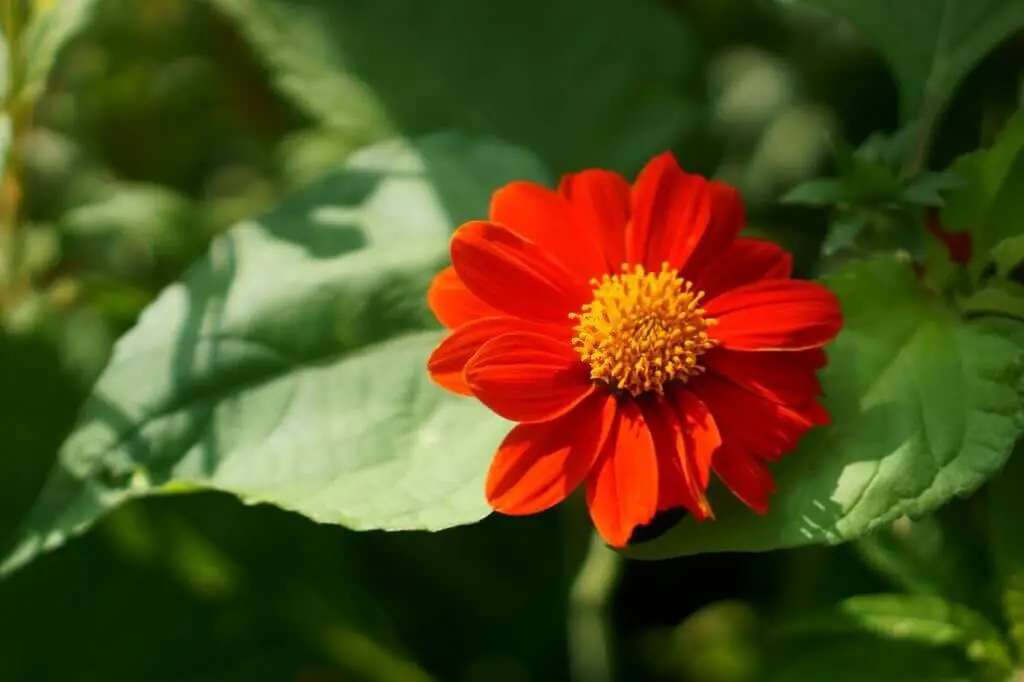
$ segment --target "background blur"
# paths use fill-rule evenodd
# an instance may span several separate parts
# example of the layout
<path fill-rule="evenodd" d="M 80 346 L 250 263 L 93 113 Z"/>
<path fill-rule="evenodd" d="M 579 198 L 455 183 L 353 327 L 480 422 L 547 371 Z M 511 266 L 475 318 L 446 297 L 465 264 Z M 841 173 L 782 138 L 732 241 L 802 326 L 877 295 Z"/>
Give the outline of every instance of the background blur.
<path fill-rule="evenodd" d="M 129 504 L 91 533 L 0 584 L 0 679 L 4 682 L 429 682 L 547 682 L 568 679 L 566 593 L 584 551 L 575 517 L 556 511 L 528 519 L 491 518 L 478 525 L 435 534 L 356 534 L 268 507 L 246 507 L 227 495 L 205 494 Z M 105 362 L 113 340 L 133 324 L 138 312 L 204 250 L 213 234 L 274 204 L 283 194 L 336 166 L 378 132 L 332 119 L 272 84 L 253 42 L 261 28 L 238 20 L 239 1 L 102 0 L 90 26 L 67 48 L 28 134 L 17 141 L 27 233 L 26 261 L 37 290 L 4 302 L 7 331 L 0 335 L 0 537 L 7 538 L 34 498 L 87 388 Z M 830 171 L 830 133 L 859 144 L 872 131 L 898 128 L 897 91 L 882 62 L 844 25 L 793 4 L 740 0 L 675 0 L 591 3 L 525 2 L 523 11 L 454 11 L 435 2 L 395 14 L 417 18 L 388 37 L 372 32 L 374 10 L 364 6 L 349 32 L 339 25 L 337 36 L 353 43 L 352 67 L 384 96 L 394 126 L 413 133 L 453 126 L 524 143 L 558 172 L 600 164 L 633 175 L 651 153 L 670 145 L 687 168 L 736 183 L 747 197 L 752 229 L 793 249 L 803 275 L 811 272 L 826 232 L 827 211 L 776 205 L 776 197 L 804 179 Z M 919 670 L 873 677 L 879 644 L 848 638 L 837 653 L 799 636 L 800 623 L 844 596 L 892 589 L 943 590 L 999 621 L 969 503 L 962 502 L 923 522 L 840 548 L 686 558 L 657 563 L 628 563 L 610 609 L 619 679 L 634 681 L 740 682 L 750 680 L 918 679 Z M 1019 35 L 988 58 L 959 91 L 936 136 L 933 168 L 986 141 L 986 117 L 1015 107 L 1024 42 Z M 492 29 L 505 21 L 518 51 L 485 58 L 486 72 L 472 66 L 490 43 L 472 36 Z M 531 57 L 531 42 L 559 42 L 573 69 L 549 68 Z M 624 14 L 661 29 L 642 38 L 634 60 L 618 59 L 615 40 L 637 41 Z M 968 679 L 962 655 L 939 648 L 933 662 L 950 679 Z M 433 82 L 422 64 L 423 54 L 454 75 L 449 83 Z M 428 38 L 415 45 L 416 30 L 446 32 L 436 54 Z M 886 669 L 901 670 L 894 652 Z"/>

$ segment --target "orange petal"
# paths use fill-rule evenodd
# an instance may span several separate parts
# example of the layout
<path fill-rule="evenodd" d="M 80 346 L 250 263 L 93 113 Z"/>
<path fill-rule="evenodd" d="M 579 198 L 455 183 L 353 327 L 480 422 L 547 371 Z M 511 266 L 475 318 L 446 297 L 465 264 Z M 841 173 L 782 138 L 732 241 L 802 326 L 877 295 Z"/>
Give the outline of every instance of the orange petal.
<path fill-rule="evenodd" d="M 684 507 L 701 521 L 711 515 L 711 509 L 705 495 L 710 469 L 710 453 L 690 453 L 687 447 L 687 437 L 682 420 L 678 418 L 676 412 L 663 396 L 656 396 L 651 400 L 641 403 L 644 418 L 650 430 L 659 467 L 658 480 L 658 511 Z M 702 473 L 697 470 L 698 466 L 694 459 L 695 454 L 706 460 Z"/>
<path fill-rule="evenodd" d="M 479 319 L 461 326 L 443 339 L 430 356 L 427 367 L 432 379 L 442 387 L 459 394 L 466 395 L 472 394 L 464 379 L 464 371 L 467 364 L 476 352 L 487 342 L 502 334 L 525 331 L 540 334 L 558 334 L 564 330 L 557 327 L 549 327 L 532 323 L 506 316 Z M 569 343 L 568 336 L 564 342 Z"/>
<path fill-rule="evenodd" d="M 459 278 L 453 267 L 449 266 L 441 271 L 433 280 L 427 294 L 427 303 L 437 319 L 446 327 L 453 328 L 480 318 L 502 316 L 501 312 L 485 303 L 469 291 Z"/>
<path fill-rule="evenodd" d="M 658 463 L 651 434 L 637 404 L 630 400 L 619 401 L 615 425 L 599 456 L 593 472 L 587 480 L 586 497 L 592 520 L 605 541 L 613 547 L 625 547 L 635 527 L 651 522 L 657 510 L 659 486 L 658 481 Z"/>
<path fill-rule="evenodd" d="M 708 372 L 691 380 L 689 386 L 713 414 L 724 444 L 739 448 L 752 456 L 774 461 L 795 449 L 800 439 L 812 426 L 822 423 L 822 415 L 827 414 L 815 400 L 799 405 L 780 405 Z"/>
<path fill-rule="evenodd" d="M 797 350 L 821 346 L 833 339 L 843 325 L 839 303 L 834 294 L 818 283 L 805 281 L 776 279 L 762 281 L 731 290 L 711 300 L 705 307 L 707 316 L 718 320 L 711 330 L 714 338 L 720 341 L 723 347 L 739 350 Z"/>
<path fill-rule="evenodd" d="M 692 277 L 697 289 L 705 292 L 705 302 L 734 288 L 768 279 L 788 279 L 792 272 L 792 256 L 781 247 L 769 241 L 755 238 L 743 238 L 735 241 Z"/>
<path fill-rule="evenodd" d="M 584 282 L 607 271 L 599 240 L 595 239 L 594 226 L 580 221 L 564 196 L 541 185 L 532 182 L 518 181 L 506 185 L 495 192 L 491 202 L 490 221 L 504 226 L 541 247 Z"/>
<path fill-rule="evenodd" d="M 486 303 L 511 315 L 536 322 L 570 325 L 569 314 L 577 311 L 592 297 L 589 285 L 573 275 L 547 251 L 537 244 L 502 226 L 480 221 L 463 224 L 453 235 L 450 249 L 454 269 L 470 291 Z"/>
<path fill-rule="evenodd" d="M 595 384 L 589 379 L 586 367 L 568 341 L 564 341 L 532 333 L 515 332 L 501 335 L 484 344 L 466 366 L 464 374 L 467 386 L 479 400 L 499 415 L 516 422 L 537 422 L 548 421 L 564 414 L 576 406 L 595 390 Z"/>
<path fill-rule="evenodd" d="M 784 352 L 746 352 L 715 348 L 701 359 L 709 369 L 730 382 L 752 392 L 761 397 L 782 405 L 802 405 L 812 401 L 821 394 L 821 387 L 815 372 L 825 364 L 826 357 L 823 349 L 818 348 L 800 351 Z"/>
<path fill-rule="evenodd" d="M 681 275 L 692 282 L 700 279 L 700 275 L 710 267 L 714 267 L 722 261 L 722 256 L 731 246 L 746 223 L 745 210 L 741 196 L 735 188 L 728 184 L 713 180 L 708 183 L 708 189 L 711 202 L 711 219 L 710 224 L 686 262 Z"/>
<path fill-rule="evenodd" d="M 486 491 L 488 501 L 495 510 L 508 515 L 525 515 L 541 512 L 561 502 L 579 486 L 591 470 L 608 435 L 615 417 L 616 402 L 612 394 L 596 392 L 562 417 L 543 423 L 517 425 L 508 435 L 499 447 L 488 473 Z"/>
<path fill-rule="evenodd" d="M 599 241 L 605 260 L 606 272 L 618 273 L 625 262 L 625 230 L 629 220 L 630 200 L 630 185 L 623 177 L 614 172 L 603 170 L 587 170 L 582 172 L 567 174 L 561 179 L 558 190 L 568 201 L 576 215 L 579 224 L 588 226 Z"/>
<path fill-rule="evenodd" d="M 627 229 L 626 256 L 629 263 L 641 263 L 649 270 L 658 270 L 665 261 L 673 268 L 682 268 L 711 228 L 712 202 L 707 180 L 700 176 L 683 171 L 671 153 L 666 152 L 653 159 L 640 173 L 633 188 L 632 219 Z"/>
<path fill-rule="evenodd" d="M 759 514 L 765 514 L 768 510 L 770 496 L 775 490 L 775 484 L 770 472 L 764 463 L 748 455 L 738 448 L 727 445 L 717 451 L 714 462 L 714 470 L 716 474 L 737 498 Z"/>

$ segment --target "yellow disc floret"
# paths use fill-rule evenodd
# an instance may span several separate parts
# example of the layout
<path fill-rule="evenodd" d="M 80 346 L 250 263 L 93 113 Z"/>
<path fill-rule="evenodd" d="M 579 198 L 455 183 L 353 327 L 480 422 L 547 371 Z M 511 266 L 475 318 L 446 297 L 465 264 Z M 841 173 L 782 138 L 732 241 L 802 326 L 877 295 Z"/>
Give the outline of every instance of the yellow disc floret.
<path fill-rule="evenodd" d="M 704 294 L 665 263 L 659 272 L 647 272 L 644 267 L 623 265 L 621 273 L 592 280 L 593 301 L 569 317 L 577 322 L 572 344 L 584 362 L 590 366 L 590 378 L 636 396 L 649 391 L 663 394 L 665 385 L 672 381 L 686 381 L 691 375 L 704 371 L 697 359 L 717 343 L 708 336 L 708 329 L 716 321 L 705 318 L 700 302 Z"/>

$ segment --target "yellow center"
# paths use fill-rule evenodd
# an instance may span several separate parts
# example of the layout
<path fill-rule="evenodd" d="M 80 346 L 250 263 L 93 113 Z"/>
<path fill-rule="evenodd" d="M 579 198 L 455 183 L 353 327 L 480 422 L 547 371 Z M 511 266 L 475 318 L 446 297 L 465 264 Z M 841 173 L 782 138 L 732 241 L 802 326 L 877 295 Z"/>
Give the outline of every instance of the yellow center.
<path fill-rule="evenodd" d="M 673 380 L 684 382 L 704 369 L 698 362 L 699 357 L 717 343 L 708 336 L 708 330 L 716 321 L 704 317 L 705 310 L 699 306 L 704 292 L 694 290 L 691 282 L 683 279 L 666 262 L 659 272 L 648 272 L 641 266 L 622 265 L 622 273 L 592 280 L 594 301 L 582 307 L 582 312 L 569 316 L 577 322 L 572 344 L 584 362 L 590 366 L 590 377 L 636 396 L 649 391 L 663 394 L 665 385 Z"/>

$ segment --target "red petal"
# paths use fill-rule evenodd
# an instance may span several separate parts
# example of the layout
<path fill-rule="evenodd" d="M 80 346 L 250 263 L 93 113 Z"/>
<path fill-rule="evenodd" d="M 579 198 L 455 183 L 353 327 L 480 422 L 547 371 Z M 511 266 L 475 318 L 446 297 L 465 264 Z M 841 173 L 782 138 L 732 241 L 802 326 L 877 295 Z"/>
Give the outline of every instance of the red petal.
<path fill-rule="evenodd" d="M 693 277 L 697 289 L 705 292 L 706 301 L 734 288 L 764 280 L 775 279 L 788 279 L 792 272 L 792 256 L 781 247 L 769 241 L 755 238 L 743 238 L 735 241 Z"/>
<path fill-rule="evenodd" d="M 813 426 L 820 423 L 824 409 L 813 400 L 801 405 L 782 405 L 765 399 L 709 372 L 691 380 L 689 385 L 714 416 L 724 444 L 744 451 L 760 458 L 775 461 L 794 449 L 803 435 Z"/>
<path fill-rule="evenodd" d="M 499 415 L 516 422 L 535 422 L 548 421 L 564 414 L 576 406 L 596 388 L 589 379 L 587 369 L 569 342 L 531 333 L 514 332 L 501 335 L 483 345 L 466 366 L 464 374 L 467 386 L 479 400 Z"/>
<path fill-rule="evenodd" d="M 727 444 L 718 450 L 715 456 L 714 469 L 716 474 L 738 499 L 759 514 L 768 512 L 769 496 L 775 491 L 775 485 L 770 472 L 764 463 Z"/>
<path fill-rule="evenodd" d="M 561 502 L 579 486 L 591 470 L 614 422 L 616 399 L 608 392 L 597 392 L 562 417 L 548 422 L 517 425 L 502 442 L 489 469 L 486 486 L 487 500 L 496 511 L 511 515 L 526 515 L 540 512 Z"/>
<path fill-rule="evenodd" d="M 607 273 L 618 273 L 625 262 L 625 230 L 629 220 L 630 200 L 630 184 L 623 178 L 614 172 L 602 170 L 588 170 L 563 176 L 558 189 L 561 194 L 566 197 L 576 215 L 579 224 L 587 226 L 597 237 L 604 255 Z"/>
<path fill-rule="evenodd" d="M 733 351 L 716 348 L 709 352 L 702 358 L 706 366 L 712 371 L 736 385 L 744 388 L 765 399 L 784 405 L 803 405 L 811 402 L 822 393 L 815 371 L 824 365 L 826 359 L 824 350 L 819 348 L 792 352 L 755 352 Z"/>
<path fill-rule="evenodd" d="M 614 427 L 599 456 L 595 469 L 587 481 L 586 495 L 591 517 L 597 529 L 608 543 L 614 547 L 624 547 L 636 527 L 650 522 L 656 513 L 658 502 L 658 465 L 651 434 L 637 405 L 629 400 L 621 400 L 619 404 Z"/>
<path fill-rule="evenodd" d="M 490 212 L 490 220 L 506 227 L 541 247 L 584 282 L 607 271 L 606 265 L 599 241 L 595 239 L 594 226 L 580 221 L 564 196 L 541 185 L 532 182 L 518 181 L 504 186 L 493 195 Z"/>
<path fill-rule="evenodd" d="M 684 429 L 685 422 L 677 416 L 676 411 L 662 396 L 655 396 L 653 400 L 642 402 L 641 407 L 646 422 L 650 430 L 659 467 L 658 481 L 659 487 L 657 510 L 662 511 L 683 506 L 701 521 L 711 515 L 711 509 L 705 495 L 710 467 L 710 452 L 706 453 L 706 463 L 701 473 L 698 458 L 704 459 L 704 453 L 689 451 L 688 445 L 693 445 L 694 440 Z"/>
<path fill-rule="evenodd" d="M 818 283 L 805 281 L 776 279 L 762 281 L 731 290 L 711 300 L 705 307 L 707 316 L 718 320 L 711 330 L 713 337 L 721 342 L 723 347 L 739 350 L 797 350 L 821 346 L 833 339 L 843 325 L 839 303 L 834 294 Z"/>
<path fill-rule="evenodd" d="M 709 408 L 691 391 L 684 389 L 678 389 L 673 392 L 670 402 L 683 428 L 686 447 L 685 451 L 689 470 L 693 472 L 701 486 L 706 489 L 709 482 L 711 465 L 714 454 L 722 441 L 717 424 Z"/>
<path fill-rule="evenodd" d="M 723 259 L 722 254 L 731 246 L 746 223 L 745 210 L 741 196 L 733 186 L 717 181 L 709 181 L 708 187 L 711 204 L 711 222 L 688 260 L 682 273 L 683 277 L 691 281 L 698 281 L 709 268 L 719 267 Z"/>
<path fill-rule="evenodd" d="M 449 266 L 440 272 L 434 279 L 427 293 L 427 303 L 437 319 L 446 327 L 453 328 L 480 318 L 502 316 L 501 312 L 485 303 L 469 291 L 458 277 L 453 268 Z"/>
<path fill-rule="evenodd" d="M 479 319 L 461 326 L 443 339 L 431 354 L 427 365 L 428 371 L 435 382 L 446 389 L 462 395 L 473 395 L 465 381 L 464 372 L 467 363 L 484 344 L 503 334 L 521 332 L 554 336 L 565 335 L 564 329 L 535 324 L 506 316 Z M 565 343 L 571 343 L 566 334 Z"/>
<path fill-rule="evenodd" d="M 452 263 L 459 277 L 471 292 L 487 303 L 511 315 L 536 322 L 570 325 L 569 313 L 577 311 L 590 300 L 592 293 L 588 284 L 572 274 L 541 246 L 504 227 L 480 221 L 463 224 L 453 235 L 451 246 Z"/>
<path fill-rule="evenodd" d="M 973 257 L 973 245 L 971 233 L 967 231 L 952 231 L 943 227 L 939 219 L 939 212 L 935 209 L 928 209 L 925 213 L 925 226 L 928 232 L 941 242 L 946 249 L 952 262 L 959 265 L 968 265 Z"/>
<path fill-rule="evenodd" d="M 707 180 L 697 174 L 689 174 L 682 170 L 671 153 L 666 152 L 653 159 L 640 173 L 633 188 L 632 219 L 627 229 L 626 246 L 626 257 L 629 263 L 641 263 L 649 270 L 657 270 L 667 261 L 673 269 L 683 267 L 710 227 L 712 203 Z"/>

